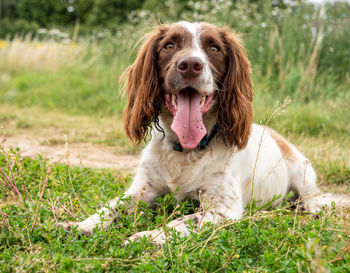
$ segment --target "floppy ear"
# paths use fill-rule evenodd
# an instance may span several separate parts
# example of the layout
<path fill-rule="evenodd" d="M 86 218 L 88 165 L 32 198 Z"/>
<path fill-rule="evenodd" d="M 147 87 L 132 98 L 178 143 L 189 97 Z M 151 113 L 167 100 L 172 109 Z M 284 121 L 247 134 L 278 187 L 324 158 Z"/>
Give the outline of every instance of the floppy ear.
<path fill-rule="evenodd" d="M 249 138 L 253 117 L 253 110 L 252 105 L 253 95 L 251 73 L 251 67 L 245 51 L 238 37 L 231 33 L 226 29 L 222 29 L 222 38 L 225 44 L 226 62 L 226 67 L 227 71 L 222 83 L 222 87 L 218 94 L 219 105 L 218 118 L 218 132 L 220 137 L 222 138 L 226 145 L 234 145 L 239 149 L 244 148 L 247 144 Z"/>
<path fill-rule="evenodd" d="M 157 122 L 161 106 L 161 92 L 157 70 L 157 47 L 158 43 L 161 38 L 162 28 L 158 27 L 157 29 L 146 36 L 146 40 L 141 47 L 135 62 L 123 73 L 122 78 L 124 82 L 124 95 L 126 92 L 127 98 L 127 104 L 124 110 L 124 128 L 128 136 L 134 143 L 139 144 L 141 140 L 146 138 L 148 131 L 151 126 L 152 121 Z"/>

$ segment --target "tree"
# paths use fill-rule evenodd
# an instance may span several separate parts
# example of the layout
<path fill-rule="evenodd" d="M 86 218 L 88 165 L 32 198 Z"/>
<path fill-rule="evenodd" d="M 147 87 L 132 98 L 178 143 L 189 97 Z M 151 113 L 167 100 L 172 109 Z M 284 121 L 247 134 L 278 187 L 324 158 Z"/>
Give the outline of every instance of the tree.
<path fill-rule="evenodd" d="M 143 3 L 146 0 L 127 0 L 129 1 L 121 0 L 96 0 L 89 19 L 89 23 L 92 25 L 96 25 L 109 26 L 111 27 L 117 24 L 127 21 L 129 13 L 133 10 L 141 8 Z"/>
<path fill-rule="evenodd" d="M 95 0 L 73 0 L 71 4 L 74 8 L 74 13 L 77 19 L 79 19 L 81 23 L 85 23 L 91 15 L 95 2 Z"/>
<path fill-rule="evenodd" d="M 0 20 L 6 18 L 10 19 L 12 20 L 17 18 L 18 17 L 17 12 L 17 8 L 19 0 L 0 0 Z"/>
<path fill-rule="evenodd" d="M 19 17 L 29 22 L 34 22 L 38 23 L 42 27 L 46 27 L 52 25 L 65 25 L 70 24 L 75 21 L 75 15 L 67 10 L 67 4 L 65 1 L 51 0 L 20 0 L 17 7 L 17 12 Z"/>

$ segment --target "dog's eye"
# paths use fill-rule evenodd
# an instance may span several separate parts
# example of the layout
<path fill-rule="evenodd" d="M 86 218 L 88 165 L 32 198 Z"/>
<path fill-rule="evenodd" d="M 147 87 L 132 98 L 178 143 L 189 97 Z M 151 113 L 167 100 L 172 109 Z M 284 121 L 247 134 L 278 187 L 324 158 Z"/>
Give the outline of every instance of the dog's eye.
<path fill-rule="evenodd" d="M 175 45 L 173 43 L 170 42 L 166 43 L 167 44 L 163 47 L 167 50 L 170 51 L 175 49 Z"/>
<path fill-rule="evenodd" d="M 220 49 L 216 46 L 211 46 L 209 49 L 210 52 L 213 53 L 217 53 L 219 50 Z"/>

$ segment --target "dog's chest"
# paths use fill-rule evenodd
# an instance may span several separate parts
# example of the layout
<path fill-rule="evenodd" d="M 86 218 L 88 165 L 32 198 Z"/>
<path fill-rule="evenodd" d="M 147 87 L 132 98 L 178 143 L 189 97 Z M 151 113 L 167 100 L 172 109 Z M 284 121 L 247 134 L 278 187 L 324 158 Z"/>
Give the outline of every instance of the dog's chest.
<path fill-rule="evenodd" d="M 223 174 L 225 156 L 221 156 L 221 158 L 209 148 L 208 150 L 197 152 L 199 151 L 187 152 L 179 152 L 173 151 L 166 153 L 158 153 L 158 167 L 163 176 L 164 181 L 171 192 L 176 192 L 180 199 L 183 198 L 192 197 L 193 193 L 214 183 L 217 179 L 218 173 Z"/>

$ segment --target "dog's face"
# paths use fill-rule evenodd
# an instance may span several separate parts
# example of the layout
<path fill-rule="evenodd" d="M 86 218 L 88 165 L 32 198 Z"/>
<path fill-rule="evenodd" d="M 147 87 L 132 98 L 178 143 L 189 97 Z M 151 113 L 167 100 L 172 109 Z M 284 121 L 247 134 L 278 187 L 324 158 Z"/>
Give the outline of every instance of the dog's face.
<path fill-rule="evenodd" d="M 202 120 L 203 115 L 212 107 L 214 92 L 218 89 L 218 84 L 222 81 L 226 71 L 225 54 L 225 48 L 218 28 L 210 25 L 198 23 L 179 22 L 170 26 L 161 40 L 158 45 L 158 60 L 157 64 L 159 72 L 159 77 L 164 93 L 166 106 L 173 116 L 173 120 L 171 128 L 177 135 L 183 148 L 187 149 L 191 149 L 195 148 L 207 132 Z"/>
<path fill-rule="evenodd" d="M 159 76 L 163 83 L 162 86 L 166 92 L 176 95 L 184 89 L 190 87 L 197 91 L 200 95 L 205 96 L 212 95 L 217 88 L 217 81 L 222 80 L 226 70 L 225 55 L 225 50 L 223 42 L 220 36 L 220 32 L 218 28 L 209 24 L 197 23 L 180 22 L 170 26 L 162 39 L 159 43 L 158 48 L 159 55 L 158 60 Z"/>
<path fill-rule="evenodd" d="M 238 38 L 227 30 L 205 23 L 179 22 L 171 25 L 162 25 L 149 35 L 148 39 L 143 45 L 135 62 L 126 72 L 127 81 L 126 90 L 128 97 L 128 104 L 125 111 L 125 129 L 130 138 L 139 142 L 143 136 L 147 133 L 152 121 L 157 121 L 157 117 L 161 114 L 161 105 L 165 104 L 173 118 L 171 129 L 176 133 L 182 146 L 186 149 L 192 149 L 196 147 L 207 132 L 202 120 L 203 117 L 213 105 L 214 99 L 218 105 L 217 120 L 218 133 L 226 144 L 237 145 L 239 149 L 245 146 L 249 135 L 252 118 L 252 85 L 250 75 L 250 65 L 243 48 Z"/>

